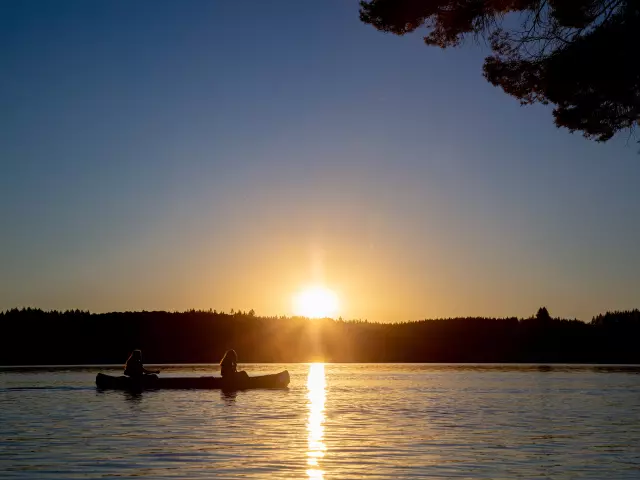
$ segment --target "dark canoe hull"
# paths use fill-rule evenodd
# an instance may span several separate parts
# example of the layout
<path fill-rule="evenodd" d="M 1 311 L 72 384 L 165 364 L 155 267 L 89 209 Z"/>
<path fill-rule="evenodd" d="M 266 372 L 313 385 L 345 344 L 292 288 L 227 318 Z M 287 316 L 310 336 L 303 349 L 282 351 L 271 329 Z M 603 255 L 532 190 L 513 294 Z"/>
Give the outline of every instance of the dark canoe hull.
<path fill-rule="evenodd" d="M 146 377 L 142 379 L 134 379 L 124 376 L 114 376 L 98 373 L 96 377 L 96 384 L 99 389 L 134 390 L 177 389 L 207 389 L 240 390 L 263 388 L 286 388 L 290 381 L 289 374 L 286 370 L 276 374 L 248 377 L 244 378 L 240 377 L 231 379 L 210 376 L 200 377 Z"/>

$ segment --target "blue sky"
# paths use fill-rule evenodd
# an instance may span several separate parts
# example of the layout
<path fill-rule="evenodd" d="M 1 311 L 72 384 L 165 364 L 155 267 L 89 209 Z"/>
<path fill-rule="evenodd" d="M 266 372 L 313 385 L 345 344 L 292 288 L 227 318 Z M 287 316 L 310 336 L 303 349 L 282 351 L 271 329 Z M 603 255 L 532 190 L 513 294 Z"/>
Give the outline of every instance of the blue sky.
<path fill-rule="evenodd" d="M 624 134 L 603 146 L 554 127 L 549 107 L 523 107 L 481 78 L 483 47 L 470 43 L 462 48 L 444 51 L 424 46 L 418 34 L 401 38 L 383 34 L 358 21 L 358 2 L 334 2 L 14 1 L 0 2 L 0 307 L 82 308 L 94 311 L 205 308 L 252 308 L 263 314 L 289 314 L 292 294 L 307 283 L 322 283 L 340 294 L 343 317 L 390 321 L 457 315 L 528 316 L 545 304 L 552 315 L 585 319 L 606 310 L 635 308 L 640 287 L 640 196 L 636 185 L 640 170 L 637 145 Z"/>

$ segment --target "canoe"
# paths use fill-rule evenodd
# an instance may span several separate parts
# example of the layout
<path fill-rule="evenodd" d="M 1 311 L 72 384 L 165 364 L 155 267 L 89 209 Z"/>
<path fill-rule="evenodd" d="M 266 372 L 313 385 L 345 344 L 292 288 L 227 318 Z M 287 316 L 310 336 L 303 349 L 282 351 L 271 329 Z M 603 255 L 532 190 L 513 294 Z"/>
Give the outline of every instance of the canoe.
<path fill-rule="evenodd" d="M 276 374 L 233 378 L 231 379 L 210 376 L 196 377 L 165 377 L 147 376 L 141 379 L 134 379 L 124 376 L 114 376 L 98 373 L 96 377 L 96 386 L 101 389 L 136 390 L 177 389 L 207 389 L 240 390 L 263 388 L 286 388 L 290 381 L 289 374 L 286 370 Z"/>

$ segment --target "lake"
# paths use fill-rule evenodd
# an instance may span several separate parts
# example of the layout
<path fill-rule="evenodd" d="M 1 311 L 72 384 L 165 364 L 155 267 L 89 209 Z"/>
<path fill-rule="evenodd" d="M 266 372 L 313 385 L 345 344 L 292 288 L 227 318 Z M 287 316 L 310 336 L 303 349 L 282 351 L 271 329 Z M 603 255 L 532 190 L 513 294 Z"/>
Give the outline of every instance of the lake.
<path fill-rule="evenodd" d="M 256 390 L 227 394 L 216 391 L 156 391 L 133 394 L 117 391 L 98 391 L 94 385 L 96 372 L 116 373 L 106 367 L 30 369 L 0 369 L 0 478 L 44 479 L 99 478 L 293 478 L 297 479 L 414 478 L 467 478 L 640 479 L 640 367 L 500 365 L 325 364 L 259 365 L 241 365 L 252 374 L 272 373 L 288 368 L 292 379 L 288 390 Z M 218 366 L 162 366 L 163 376 L 218 374 Z"/>

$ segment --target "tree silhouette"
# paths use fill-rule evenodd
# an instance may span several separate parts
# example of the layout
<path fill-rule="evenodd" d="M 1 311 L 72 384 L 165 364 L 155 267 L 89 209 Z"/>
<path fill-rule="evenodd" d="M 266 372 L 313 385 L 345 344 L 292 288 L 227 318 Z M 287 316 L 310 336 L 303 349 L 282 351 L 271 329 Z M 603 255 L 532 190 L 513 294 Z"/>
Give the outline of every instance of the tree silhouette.
<path fill-rule="evenodd" d="M 546 307 L 542 307 L 540 308 L 539 308 L 536 314 L 536 319 L 540 321 L 550 321 L 551 319 L 550 315 Z"/>
<path fill-rule="evenodd" d="M 242 362 L 307 362 L 320 357 L 329 362 L 522 362 L 640 363 L 640 350 L 636 347 L 640 334 L 640 311 L 610 312 L 594 317 L 590 323 L 552 318 L 543 306 L 534 317 L 496 319 L 475 317 L 426 320 L 391 324 L 323 319 L 310 320 L 300 317 L 266 317 L 235 311 L 233 315 L 221 312 L 190 310 L 183 312 L 116 312 L 97 314 L 79 310 L 45 312 L 39 309 L 13 309 L 0 313 L 0 365 L 89 364 L 122 364 L 133 348 L 142 348 L 147 363 L 217 363 L 228 348 L 236 348 Z"/>
<path fill-rule="evenodd" d="M 360 2 L 360 20 L 382 31 L 402 35 L 426 26 L 428 33 L 424 38 L 426 44 L 443 48 L 457 46 L 467 36 L 480 36 L 488 40 L 493 52 L 485 61 L 483 69 L 485 78 L 525 104 L 539 103 L 556 105 L 553 111 L 555 124 L 599 141 L 606 141 L 619 131 L 636 127 L 640 120 L 640 63 L 637 59 L 640 42 L 640 0 L 370 0 Z"/>

